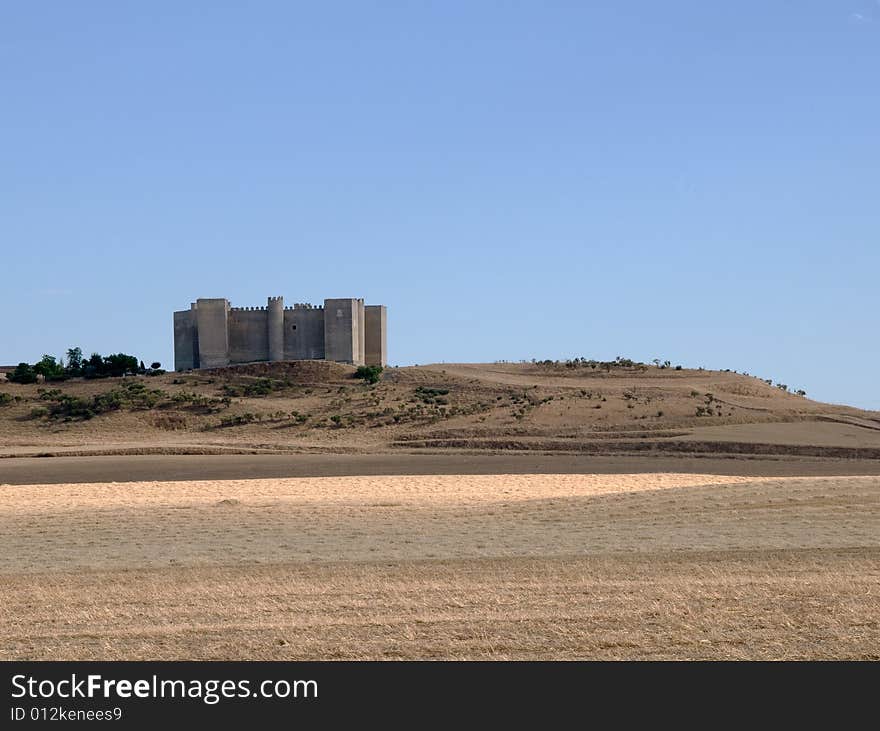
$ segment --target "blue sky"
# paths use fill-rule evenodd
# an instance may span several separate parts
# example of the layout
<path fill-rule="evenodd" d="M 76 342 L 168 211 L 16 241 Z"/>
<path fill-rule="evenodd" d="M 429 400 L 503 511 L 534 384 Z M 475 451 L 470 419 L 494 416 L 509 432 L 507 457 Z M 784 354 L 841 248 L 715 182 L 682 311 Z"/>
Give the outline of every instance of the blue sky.
<path fill-rule="evenodd" d="M 269 294 L 283 294 L 288 302 L 357 295 L 389 306 L 389 359 L 396 364 L 572 357 L 666 359 L 687 365 L 744 370 L 804 389 L 814 398 L 880 409 L 880 203 L 880 3 L 873 0 L 598 2 L 87 2 L 4 3 L 0 12 L 0 363 L 17 363 L 78 345 L 86 351 L 122 351 L 172 364 L 172 312 L 198 297 L 227 296 L 236 306 L 262 305 Z"/>

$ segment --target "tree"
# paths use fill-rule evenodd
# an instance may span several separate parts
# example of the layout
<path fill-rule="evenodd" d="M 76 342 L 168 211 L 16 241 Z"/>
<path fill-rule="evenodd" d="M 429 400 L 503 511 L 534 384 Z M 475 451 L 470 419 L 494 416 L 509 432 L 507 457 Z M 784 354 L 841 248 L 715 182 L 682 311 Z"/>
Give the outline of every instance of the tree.
<path fill-rule="evenodd" d="M 146 368 L 144 364 L 143 360 L 140 360 L 138 369 L 138 373 L 142 374 L 146 372 Z"/>
<path fill-rule="evenodd" d="M 83 363 L 83 375 L 87 378 L 94 378 L 104 376 L 104 362 L 102 356 L 97 353 L 92 353 L 87 362 Z"/>
<path fill-rule="evenodd" d="M 136 357 L 120 353 L 105 356 L 103 359 L 104 372 L 109 375 L 117 377 L 125 375 L 127 373 L 133 373 L 137 372 L 138 366 L 138 361 Z"/>
<path fill-rule="evenodd" d="M 33 366 L 34 373 L 41 375 L 47 380 L 58 380 L 64 378 L 64 369 L 62 365 L 56 361 L 55 357 L 44 354 L 41 360 Z"/>
<path fill-rule="evenodd" d="M 66 370 L 69 375 L 77 376 L 81 374 L 83 366 L 83 357 L 81 348 L 76 347 L 67 350 L 67 366 Z"/>
<path fill-rule="evenodd" d="M 37 375 L 28 363 L 22 362 L 16 368 L 13 372 L 7 375 L 7 379 L 12 382 L 25 384 L 34 383 L 37 381 Z"/>
<path fill-rule="evenodd" d="M 157 370 L 161 368 L 161 362 L 152 362 L 150 368 L 153 370 Z"/>

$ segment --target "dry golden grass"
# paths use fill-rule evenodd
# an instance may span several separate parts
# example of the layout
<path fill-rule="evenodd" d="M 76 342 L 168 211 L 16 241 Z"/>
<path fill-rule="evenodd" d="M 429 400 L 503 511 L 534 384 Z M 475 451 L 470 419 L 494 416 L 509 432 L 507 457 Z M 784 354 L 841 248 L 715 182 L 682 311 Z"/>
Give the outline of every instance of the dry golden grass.
<path fill-rule="evenodd" d="M 712 475 L 642 474 L 638 475 L 506 475 L 365 477 L 151 483 L 4 486 L 0 492 L 0 659 L 60 659 L 537 658 L 879 658 L 880 649 L 880 477 L 724 477 Z"/>
<path fill-rule="evenodd" d="M 880 580 L 877 549 L 705 553 L 697 552 L 556 559 L 500 559 L 184 568 L 16 575 L 4 577 L 0 635 L 3 659 L 587 659 L 784 659 L 825 658 L 880 659 Z"/>

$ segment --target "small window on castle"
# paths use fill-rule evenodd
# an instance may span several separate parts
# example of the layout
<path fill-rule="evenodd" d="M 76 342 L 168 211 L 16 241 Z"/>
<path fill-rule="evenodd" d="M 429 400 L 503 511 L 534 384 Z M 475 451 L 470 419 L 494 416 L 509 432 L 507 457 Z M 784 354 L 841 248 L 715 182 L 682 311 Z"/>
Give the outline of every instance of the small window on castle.
<path fill-rule="evenodd" d="M 294 330 L 298 329 L 296 328 L 298 327 L 294 324 L 291 329 Z"/>
<path fill-rule="evenodd" d="M 341 318 L 343 317 L 343 313 L 342 309 L 337 309 L 337 313 L 336 316 L 337 318 Z"/>

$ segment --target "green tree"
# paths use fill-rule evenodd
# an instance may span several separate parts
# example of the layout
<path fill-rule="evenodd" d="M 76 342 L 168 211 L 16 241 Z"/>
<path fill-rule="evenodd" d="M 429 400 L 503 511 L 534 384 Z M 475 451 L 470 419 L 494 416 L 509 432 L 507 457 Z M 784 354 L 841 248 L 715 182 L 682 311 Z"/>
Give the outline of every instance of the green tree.
<path fill-rule="evenodd" d="M 83 375 L 88 378 L 100 377 L 105 375 L 105 370 L 104 361 L 101 355 L 97 353 L 92 353 L 87 362 L 83 363 Z"/>
<path fill-rule="evenodd" d="M 103 358 L 104 372 L 111 376 L 120 377 L 128 372 L 137 373 L 139 363 L 136 357 L 120 353 L 107 355 Z"/>
<path fill-rule="evenodd" d="M 12 382 L 25 384 L 34 383 L 37 381 L 37 376 L 33 369 L 28 363 L 22 362 L 16 368 L 13 372 L 7 375 L 7 379 Z"/>
<path fill-rule="evenodd" d="M 83 356 L 81 348 L 76 347 L 67 350 L 67 366 L 66 370 L 69 375 L 77 376 L 82 373 L 83 363 Z"/>
<path fill-rule="evenodd" d="M 56 361 L 55 357 L 44 354 L 41 360 L 33 366 L 34 373 L 41 375 L 47 380 L 57 380 L 64 377 L 64 369 L 62 365 Z"/>

